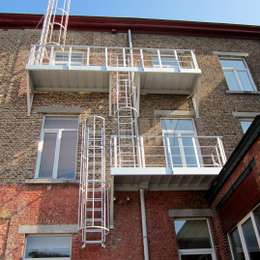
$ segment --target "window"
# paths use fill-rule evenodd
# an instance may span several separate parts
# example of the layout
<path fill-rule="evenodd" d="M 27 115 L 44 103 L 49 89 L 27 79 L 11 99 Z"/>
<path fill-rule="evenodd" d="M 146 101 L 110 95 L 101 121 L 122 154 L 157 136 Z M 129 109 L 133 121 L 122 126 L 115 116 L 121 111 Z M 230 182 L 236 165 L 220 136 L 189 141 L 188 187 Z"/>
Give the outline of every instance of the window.
<path fill-rule="evenodd" d="M 230 232 L 228 236 L 233 260 L 255 260 L 260 259 L 260 238 L 259 234 L 260 228 L 260 205 L 256 209 L 251 212 Z"/>
<path fill-rule="evenodd" d="M 25 255 L 24 259 L 26 260 L 33 259 L 53 259 L 70 260 L 71 254 L 71 236 L 44 236 L 30 235 L 26 238 Z"/>
<path fill-rule="evenodd" d="M 242 119 L 241 118 L 240 123 L 243 133 L 247 133 L 246 132 L 252 123 L 253 119 Z"/>
<path fill-rule="evenodd" d="M 197 140 L 193 137 L 197 135 L 195 129 L 192 119 L 161 119 L 161 125 L 164 139 L 164 143 L 166 150 L 167 167 L 198 167 L 199 161 Z"/>
<path fill-rule="evenodd" d="M 225 78 L 229 88 L 229 90 L 234 91 L 256 91 L 256 88 L 253 80 L 249 70 L 247 66 L 246 61 L 242 58 L 230 58 L 222 57 L 221 56 L 220 61 L 224 74 Z"/>
<path fill-rule="evenodd" d="M 69 117 L 64 116 L 60 117 L 52 116 L 46 116 L 44 122 L 41 138 L 38 149 L 38 157 L 36 173 L 36 177 L 41 178 L 51 178 L 72 179 L 75 175 L 76 159 L 77 143 L 78 121 L 77 117 Z"/>
<path fill-rule="evenodd" d="M 209 224 L 207 219 L 175 219 L 174 222 L 175 229 L 178 248 L 179 255 L 181 260 L 212 260 L 216 259 L 215 254 L 213 248 L 213 244 L 210 232 Z"/>
<path fill-rule="evenodd" d="M 55 55 L 55 65 L 65 65 L 69 63 L 69 52 L 56 52 Z M 70 64 L 73 65 L 83 65 L 84 61 L 84 53 L 82 52 L 71 52 L 71 59 Z"/>

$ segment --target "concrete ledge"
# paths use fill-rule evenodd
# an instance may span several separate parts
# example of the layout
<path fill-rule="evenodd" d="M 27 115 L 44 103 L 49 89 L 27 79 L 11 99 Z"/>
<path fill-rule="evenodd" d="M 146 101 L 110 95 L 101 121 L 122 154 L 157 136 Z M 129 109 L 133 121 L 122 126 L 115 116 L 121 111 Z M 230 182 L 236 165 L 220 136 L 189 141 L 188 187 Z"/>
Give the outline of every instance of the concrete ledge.
<path fill-rule="evenodd" d="M 74 178 L 73 180 L 67 179 L 69 180 L 63 179 L 29 179 L 25 180 L 25 183 L 28 184 L 79 184 L 79 180 L 75 180 Z"/>
<path fill-rule="evenodd" d="M 260 112 L 232 112 L 233 117 L 240 118 L 253 118 L 257 116 L 258 115 L 260 115 Z"/>
<path fill-rule="evenodd" d="M 79 106 L 67 106 L 57 105 L 55 106 L 43 106 L 37 107 L 33 110 L 36 112 L 50 114 L 79 114 L 83 112 L 83 109 Z"/>
<path fill-rule="evenodd" d="M 170 209 L 168 212 L 170 217 L 204 217 L 212 217 L 213 215 L 213 211 L 210 209 Z"/>
<path fill-rule="evenodd" d="M 217 51 L 213 51 L 213 54 L 220 56 L 233 56 L 244 57 L 248 57 L 249 55 L 248 53 L 242 52 L 231 52 Z"/>
<path fill-rule="evenodd" d="M 18 233 L 23 234 L 63 234 L 67 233 L 68 234 L 73 233 L 77 233 L 78 231 L 78 225 L 76 224 L 70 224 L 66 225 L 23 225 L 19 226 L 18 231 Z"/>
<path fill-rule="evenodd" d="M 231 94 L 242 94 L 245 95 L 243 94 L 256 95 L 260 95 L 260 91 L 235 91 L 227 90 L 226 93 Z"/>
<path fill-rule="evenodd" d="M 155 116 L 158 117 L 163 117 L 174 116 L 178 116 L 182 117 L 182 116 L 186 117 L 190 117 L 194 116 L 194 112 L 193 111 L 177 110 L 155 110 L 154 113 Z"/>

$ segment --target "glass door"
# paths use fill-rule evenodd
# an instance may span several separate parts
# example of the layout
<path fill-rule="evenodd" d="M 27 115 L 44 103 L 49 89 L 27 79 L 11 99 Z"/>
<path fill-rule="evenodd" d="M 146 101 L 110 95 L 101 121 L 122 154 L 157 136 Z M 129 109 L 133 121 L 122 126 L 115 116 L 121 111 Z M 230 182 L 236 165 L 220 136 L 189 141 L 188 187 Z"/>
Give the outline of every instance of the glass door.
<path fill-rule="evenodd" d="M 192 119 L 165 119 L 161 121 L 161 125 L 162 129 L 163 139 L 165 150 L 166 163 L 166 167 L 171 169 L 174 167 L 199 167 L 199 155 L 198 142 L 196 136 L 196 131 Z"/>

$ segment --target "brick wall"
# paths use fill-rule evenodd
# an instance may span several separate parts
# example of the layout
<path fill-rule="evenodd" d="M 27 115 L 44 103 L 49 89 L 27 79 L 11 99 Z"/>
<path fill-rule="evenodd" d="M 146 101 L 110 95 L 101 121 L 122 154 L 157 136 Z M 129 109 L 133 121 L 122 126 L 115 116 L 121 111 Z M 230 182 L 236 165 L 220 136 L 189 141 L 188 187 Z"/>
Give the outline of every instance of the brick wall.
<path fill-rule="evenodd" d="M 36 94 L 31 117 L 26 117 L 26 78 L 25 67 L 28 57 L 30 45 L 39 39 L 39 31 L 25 30 L 0 30 L 1 45 L 0 50 L 0 111 L 1 115 L 0 126 L 1 135 L 0 140 L 0 176 L 1 182 L 12 182 L 23 181 L 34 176 L 37 149 L 43 114 L 36 111 L 41 106 L 60 105 L 69 107 L 74 105 L 82 108 L 82 118 L 86 117 L 91 114 L 96 113 L 106 117 L 108 126 L 108 133 L 113 132 L 113 121 L 108 116 L 108 96 L 104 94 L 88 94 L 56 93 Z M 224 145 L 228 156 L 241 137 L 242 133 L 240 127 L 239 120 L 232 116 L 232 111 L 256 112 L 260 111 L 259 95 L 226 94 L 227 87 L 217 57 L 212 52 L 217 50 L 226 51 L 238 51 L 250 53 L 247 61 L 257 86 L 260 84 L 260 62 L 257 58 L 260 53 L 259 41 L 252 40 L 232 39 L 197 37 L 133 34 L 133 44 L 137 47 L 186 48 L 195 49 L 199 65 L 202 71 L 201 84 L 199 88 L 200 110 L 200 118 L 195 119 L 198 135 L 217 135 L 224 136 Z M 170 95 L 142 95 L 140 109 L 140 133 L 147 133 L 160 134 L 159 118 L 154 117 L 154 109 L 181 110 L 192 110 L 191 100 L 186 96 Z M 68 43 L 79 44 L 122 46 L 127 46 L 127 35 L 123 33 L 114 34 L 99 32 L 68 32 Z"/>
<path fill-rule="evenodd" d="M 47 93 L 36 95 L 33 103 L 32 116 L 26 117 L 26 73 L 25 68 L 31 44 L 37 42 L 39 38 L 39 31 L 25 30 L 0 30 L 0 139 L 0 213 L 0 254 L 4 260 L 14 260 L 21 258 L 24 240 L 24 236 L 16 233 L 18 226 L 22 224 L 53 224 L 57 223 L 68 224 L 77 222 L 77 201 L 78 187 L 73 185 L 16 185 L 17 182 L 22 183 L 27 179 L 33 178 L 37 152 L 37 144 L 39 140 L 43 114 L 38 112 L 40 107 L 59 105 L 67 107 L 80 106 L 82 110 L 81 118 L 87 118 L 90 114 L 97 113 L 106 117 L 108 133 L 114 132 L 114 122 L 108 115 L 108 94 L 100 94 Z M 195 119 L 198 135 L 224 135 L 224 143 L 228 156 L 238 142 L 242 134 L 238 120 L 232 116 L 232 111 L 255 112 L 260 112 L 259 95 L 226 94 L 227 87 L 217 57 L 212 51 L 238 51 L 250 53 L 247 61 L 257 86 L 260 86 L 260 62 L 258 58 L 260 53 L 259 41 L 242 39 L 234 39 L 133 34 L 134 47 L 190 48 L 195 50 L 199 65 L 202 71 L 201 84 L 199 88 L 200 110 L 200 118 Z M 128 205 L 125 200 L 126 193 L 118 193 L 118 198 L 115 207 L 115 217 L 116 229 L 112 231 L 106 249 L 95 248 L 79 250 L 79 236 L 74 236 L 73 251 L 74 259 L 142 259 L 142 249 L 139 202 L 138 193 L 130 193 L 131 200 Z M 168 213 L 169 208 L 207 207 L 201 193 L 184 192 L 162 193 L 149 192 L 146 197 L 147 207 L 148 229 L 151 248 L 151 259 L 160 259 L 160 253 L 167 259 L 177 259 L 176 243 Z M 140 126 L 141 133 L 160 133 L 159 118 L 154 117 L 154 109 L 181 110 L 192 110 L 191 100 L 186 96 L 168 95 L 141 95 Z M 127 35 L 120 33 L 116 34 L 95 32 L 68 32 L 68 43 L 77 44 L 127 46 Z M 215 216 L 212 222 L 214 234 L 215 245 L 218 250 L 219 259 L 228 259 L 227 252 L 227 246 L 218 216 Z"/>
<path fill-rule="evenodd" d="M 77 217 L 78 185 L 60 185 L 2 185 L 0 188 L 0 201 L 1 205 L 0 218 L 0 259 L 11 260 L 16 260 L 21 259 L 23 253 L 25 238 L 24 234 L 18 234 L 18 227 L 21 225 L 50 224 L 77 224 Z M 81 249 L 80 234 L 73 234 L 72 255 L 72 259 L 78 260 L 82 259 L 113 259 L 117 260 L 128 259 L 139 260 L 143 259 L 143 248 L 141 224 L 140 204 L 139 193 L 135 192 L 116 192 L 115 197 L 115 229 L 111 230 L 105 248 L 98 246 L 89 246 Z M 172 220 L 168 214 L 169 209 L 204 208 L 209 208 L 202 192 L 145 192 L 145 197 L 147 220 L 149 248 L 151 260 L 171 259 L 178 260 L 178 255 L 174 229 Z M 216 248 L 219 260 L 227 260 L 223 246 L 223 235 L 217 219 L 213 218 L 211 224 L 215 248 Z"/>

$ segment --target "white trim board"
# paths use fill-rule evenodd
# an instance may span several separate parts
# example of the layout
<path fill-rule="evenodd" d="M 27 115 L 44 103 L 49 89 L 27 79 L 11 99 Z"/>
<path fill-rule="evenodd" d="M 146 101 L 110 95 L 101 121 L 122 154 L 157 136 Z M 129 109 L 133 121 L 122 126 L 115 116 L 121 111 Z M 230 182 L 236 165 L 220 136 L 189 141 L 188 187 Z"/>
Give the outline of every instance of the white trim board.
<path fill-rule="evenodd" d="M 244 52 L 231 52 L 217 51 L 213 51 L 213 54 L 220 56 L 231 56 L 244 57 L 248 57 L 249 55 L 248 53 Z"/>
<path fill-rule="evenodd" d="M 233 117 L 238 118 L 253 118 L 257 116 L 258 115 L 260 115 L 260 112 L 232 112 Z"/>
<path fill-rule="evenodd" d="M 154 114 L 156 117 L 160 117 L 177 116 L 192 117 L 194 116 L 194 112 L 193 111 L 177 110 L 156 110 L 155 109 Z"/>
<path fill-rule="evenodd" d="M 77 233 L 78 231 L 78 225 L 76 224 L 70 224 L 66 225 L 20 225 L 18 229 L 18 233 L 23 234 L 66 234 Z"/>

